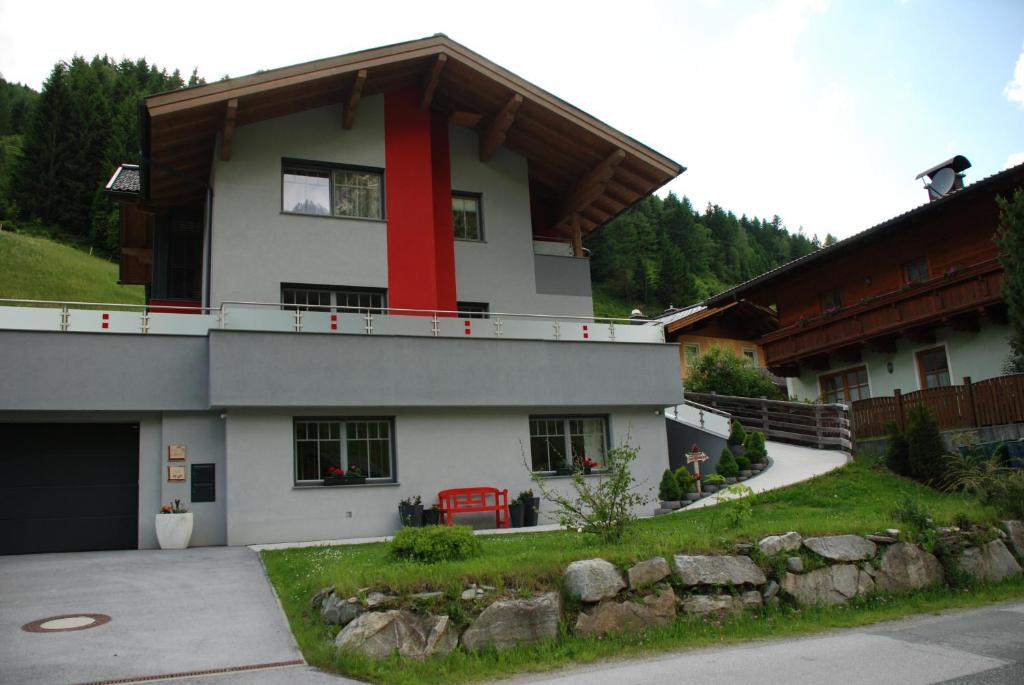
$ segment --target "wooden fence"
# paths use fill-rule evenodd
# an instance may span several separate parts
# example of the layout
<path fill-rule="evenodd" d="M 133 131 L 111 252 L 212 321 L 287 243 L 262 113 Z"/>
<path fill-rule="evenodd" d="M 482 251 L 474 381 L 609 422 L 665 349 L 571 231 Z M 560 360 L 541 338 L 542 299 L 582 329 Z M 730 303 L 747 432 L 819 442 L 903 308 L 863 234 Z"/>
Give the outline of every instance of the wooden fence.
<path fill-rule="evenodd" d="M 749 431 L 754 430 L 763 432 L 768 439 L 821 448 L 828 447 L 838 447 L 847 451 L 853 450 L 848 408 L 841 404 L 814 404 L 722 395 L 711 393 L 685 392 L 686 399 L 727 412 Z"/>
<path fill-rule="evenodd" d="M 964 377 L 963 384 L 923 390 L 903 394 L 897 389 L 891 397 L 879 397 L 856 401 L 851 405 L 855 436 L 860 439 L 884 436 L 890 422 L 904 428 L 906 424 L 906 415 L 910 408 L 923 405 L 932 410 L 942 430 L 974 428 L 1024 422 L 1024 374 L 1014 374 L 972 383 L 970 377 Z"/>

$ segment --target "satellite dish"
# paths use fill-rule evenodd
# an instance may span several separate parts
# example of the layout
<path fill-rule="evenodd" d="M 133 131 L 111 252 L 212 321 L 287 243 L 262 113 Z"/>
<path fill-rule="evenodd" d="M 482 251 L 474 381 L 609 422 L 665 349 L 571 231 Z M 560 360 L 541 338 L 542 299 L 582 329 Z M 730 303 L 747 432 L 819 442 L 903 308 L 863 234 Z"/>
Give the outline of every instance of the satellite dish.
<path fill-rule="evenodd" d="M 956 178 L 956 172 L 950 167 L 944 167 L 935 172 L 931 179 L 931 183 L 927 186 L 932 199 L 936 199 L 944 196 L 950 192 L 954 185 Z"/>

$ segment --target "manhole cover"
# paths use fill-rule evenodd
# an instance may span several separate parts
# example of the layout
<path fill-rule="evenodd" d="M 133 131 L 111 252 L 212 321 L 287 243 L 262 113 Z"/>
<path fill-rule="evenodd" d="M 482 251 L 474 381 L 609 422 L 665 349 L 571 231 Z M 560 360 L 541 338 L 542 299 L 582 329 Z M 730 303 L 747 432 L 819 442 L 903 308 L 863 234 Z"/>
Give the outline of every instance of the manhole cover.
<path fill-rule="evenodd" d="M 100 626 L 110 621 L 110 616 L 103 614 L 70 614 L 45 618 L 25 624 L 21 628 L 27 632 L 43 633 L 50 632 L 64 632 L 82 630 Z"/>

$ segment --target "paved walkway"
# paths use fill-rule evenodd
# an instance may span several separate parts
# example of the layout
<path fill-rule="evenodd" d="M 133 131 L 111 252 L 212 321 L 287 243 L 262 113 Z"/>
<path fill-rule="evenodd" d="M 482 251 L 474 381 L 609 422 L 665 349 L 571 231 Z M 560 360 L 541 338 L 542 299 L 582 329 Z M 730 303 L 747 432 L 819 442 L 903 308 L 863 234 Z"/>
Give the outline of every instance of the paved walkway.
<path fill-rule="evenodd" d="M 836 469 L 848 462 L 850 456 L 838 450 L 826 450 L 803 447 L 768 440 L 766 450 L 774 463 L 766 472 L 742 482 L 756 493 L 776 489 L 809 479 Z M 717 498 L 713 495 L 684 508 L 684 510 L 700 508 L 717 504 Z"/>
<path fill-rule="evenodd" d="M 705 649 L 598 664 L 547 675 L 536 675 L 499 682 L 505 685 L 512 683 L 546 683 L 552 685 L 589 685 L 596 683 L 675 685 L 681 682 L 726 684 L 793 685 L 819 685 L 829 683 L 848 685 L 874 685 L 894 683 L 901 685 L 950 685 L 1015 684 L 1024 683 L 1024 603 L 1017 602 L 978 609 L 923 616 L 805 638 L 753 642 L 730 647 Z"/>

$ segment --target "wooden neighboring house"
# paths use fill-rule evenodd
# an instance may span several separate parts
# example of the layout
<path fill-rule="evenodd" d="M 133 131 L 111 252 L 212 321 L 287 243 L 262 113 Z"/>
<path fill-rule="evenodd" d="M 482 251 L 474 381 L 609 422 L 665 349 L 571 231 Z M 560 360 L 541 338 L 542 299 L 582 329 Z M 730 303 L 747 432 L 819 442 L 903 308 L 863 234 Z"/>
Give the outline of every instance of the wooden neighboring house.
<path fill-rule="evenodd" d="M 965 159 L 960 156 L 946 163 L 957 177 L 951 188 L 929 202 L 828 247 L 791 262 L 707 300 L 708 307 L 720 307 L 743 299 L 778 312 L 779 328 L 758 338 L 768 369 L 788 379 L 789 395 L 846 404 L 860 399 L 959 383 L 964 376 L 979 380 L 1000 376 L 1009 348 L 1010 329 L 1001 290 L 1003 271 L 993 239 L 1000 218 L 996 200 L 1024 184 L 1024 165 L 1016 166 L 965 187 L 959 181 Z"/>
<path fill-rule="evenodd" d="M 731 350 L 738 356 L 748 359 L 755 367 L 765 368 L 764 355 L 756 340 L 778 328 L 778 318 L 773 311 L 745 300 L 738 300 L 717 306 L 697 305 L 681 309 L 669 310 L 655 319 L 663 322 L 667 342 L 679 343 L 680 378 L 685 382 L 688 372 L 701 356 L 715 346 Z"/>

